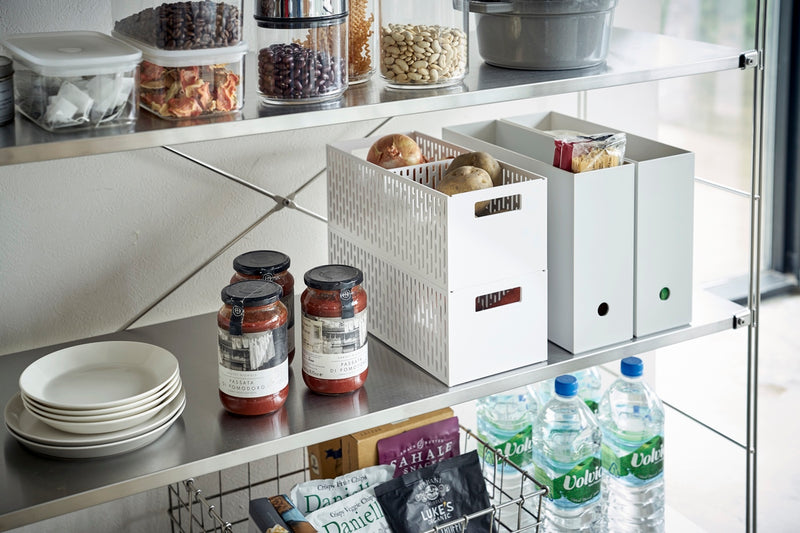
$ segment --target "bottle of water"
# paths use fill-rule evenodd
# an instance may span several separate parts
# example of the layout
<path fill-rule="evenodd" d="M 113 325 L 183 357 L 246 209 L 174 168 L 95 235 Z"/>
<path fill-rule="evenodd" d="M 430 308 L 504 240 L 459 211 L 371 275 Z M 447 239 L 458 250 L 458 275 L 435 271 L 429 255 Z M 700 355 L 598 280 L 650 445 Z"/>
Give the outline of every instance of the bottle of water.
<path fill-rule="evenodd" d="M 526 473 L 531 466 L 532 457 L 531 436 L 531 422 L 538 409 L 538 401 L 524 389 L 518 389 L 504 393 L 492 395 L 478 400 L 476 408 L 478 436 L 493 448 L 501 453 L 506 460 L 513 463 Z M 498 506 L 536 490 L 531 484 L 523 483 L 524 479 L 520 472 L 504 461 L 496 464 L 495 455 L 480 445 L 478 449 L 492 504 Z M 512 530 L 535 523 L 535 517 L 524 510 L 520 512 L 519 505 L 509 504 L 500 508 L 498 517 Z M 526 508 L 535 513 L 535 508 L 526 502 Z"/>
<path fill-rule="evenodd" d="M 664 532 L 664 489 L 663 466 L 664 420 L 663 405 L 654 392 L 642 379 L 643 367 L 641 359 L 629 356 L 621 361 L 621 377 L 612 384 L 602 397 L 598 412 L 598 417 L 603 434 L 603 478 L 604 508 L 609 525 L 610 531 L 643 533 Z"/>
<path fill-rule="evenodd" d="M 601 507 L 601 480 L 602 472 L 601 449 L 601 431 L 595 416 L 578 395 L 578 381 L 573 375 L 563 375 L 555 378 L 554 395 L 540 410 L 533 422 L 532 440 L 533 444 L 534 478 L 550 490 L 543 502 L 543 528 L 544 533 L 577 532 L 606 533 L 606 529 Z"/>
<path fill-rule="evenodd" d="M 599 367 L 595 366 L 570 373 L 578 380 L 578 394 L 595 414 L 602 396 L 602 382 Z M 540 405 L 544 405 L 554 395 L 554 379 L 549 379 L 529 386 L 529 391 L 537 396 Z"/>

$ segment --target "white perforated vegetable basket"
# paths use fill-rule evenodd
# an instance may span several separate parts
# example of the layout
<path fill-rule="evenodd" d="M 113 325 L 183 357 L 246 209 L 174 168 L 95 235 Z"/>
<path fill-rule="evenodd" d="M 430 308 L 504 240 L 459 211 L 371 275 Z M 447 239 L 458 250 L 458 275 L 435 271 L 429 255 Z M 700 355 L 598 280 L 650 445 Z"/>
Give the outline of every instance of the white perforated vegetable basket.
<path fill-rule="evenodd" d="M 502 162 L 503 185 L 450 197 L 433 189 L 443 176 L 451 158 L 468 150 L 417 132 L 408 132 L 431 163 L 387 170 L 366 161 L 367 150 L 379 137 L 335 143 L 327 147 L 329 261 L 355 266 L 364 272 L 364 284 L 368 294 L 369 331 L 448 386 L 487 376 L 487 370 L 502 372 L 547 359 L 546 280 L 546 179 Z M 490 201 L 487 213 L 477 217 L 475 203 Z"/>

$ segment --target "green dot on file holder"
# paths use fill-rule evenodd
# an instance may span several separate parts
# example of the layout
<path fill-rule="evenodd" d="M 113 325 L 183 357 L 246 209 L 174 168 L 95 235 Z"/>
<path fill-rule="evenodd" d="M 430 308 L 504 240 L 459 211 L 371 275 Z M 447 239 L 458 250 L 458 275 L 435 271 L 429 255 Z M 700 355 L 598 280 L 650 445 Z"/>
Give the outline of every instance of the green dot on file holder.
<path fill-rule="evenodd" d="M 670 289 L 667 287 L 665 287 L 660 290 L 659 295 L 660 300 L 665 301 L 670 297 Z"/>

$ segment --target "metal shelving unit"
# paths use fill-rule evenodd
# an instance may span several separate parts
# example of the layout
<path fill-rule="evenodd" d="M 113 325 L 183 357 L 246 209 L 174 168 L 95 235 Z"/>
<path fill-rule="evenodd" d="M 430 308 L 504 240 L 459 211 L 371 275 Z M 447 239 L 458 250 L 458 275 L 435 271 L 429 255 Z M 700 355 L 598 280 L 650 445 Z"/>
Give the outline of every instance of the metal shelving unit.
<path fill-rule="evenodd" d="M 370 339 L 370 376 L 365 387 L 350 397 L 322 397 L 309 392 L 303 384 L 297 361 L 290 377 L 291 396 L 281 411 L 269 417 L 239 418 L 226 414 L 217 397 L 215 316 L 209 314 L 0 357 L 0 400 L 4 405 L 18 389 L 17 378 L 28 364 L 52 350 L 80 342 L 114 339 L 138 340 L 163 346 L 179 358 L 188 404 L 180 420 L 158 441 L 135 452 L 97 460 L 69 461 L 37 456 L 20 446 L 7 432 L 2 432 L 3 452 L 0 468 L 0 530 L 5 530 L 302 447 L 306 445 L 447 406 L 454 405 L 575 370 L 739 327 L 755 328 L 751 321 L 752 304 L 742 307 L 700 291 L 695 295 L 692 325 L 576 355 L 549 344 L 548 361 L 450 388 L 446 387 L 376 339 Z M 0 129 L 0 165 L 6 165 L 232 137 L 513 100 L 757 66 L 757 55 L 737 49 L 615 28 L 607 64 L 593 69 L 562 72 L 536 72 L 499 69 L 483 64 L 472 46 L 471 71 L 462 85 L 451 89 L 403 91 L 390 91 L 378 80 L 350 89 L 342 100 L 322 107 L 259 107 L 252 83 L 246 86 L 246 108 L 231 120 L 178 125 L 144 114 L 130 131 L 101 130 L 58 135 L 44 132 L 19 116 L 15 123 Z"/>
<path fill-rule="evenodd" d="M 19 116 L 13 124 L 0 128 L 0 165 L 4 165 L 85 155 L 90 155 L 288 130 L 476 105 L 573 92 L 741 68 L 754 56 L 733 48 L 617 28 L 614 32 L 606 65 L 575 71 L 540 72 L 502 69 L 483 64 L 475 46 L 471 47 L 470 70 L 462 84 L 451 88 L 402 90 L 389 89 L 377 76 L 368 83 L 351 87 L 340 100 L 324 104 L 291 106 L 259 105 L 254 77 L 246 75 L 255 71 L 254 54 L 249 54 L 246 61 L 244 110 L 234 116 L 179 122 L 162 120 L 142 110 L 135 126 L 128 128 L 107 128 L 71 133 L 50 133 Z"/>
<path fill-rule="evenodd" d="M 546 379 L 581 368 L 607 362 L 749 324 L 747 309 L 700 291 L 696 294 L 692 325 L 576 355 L 548 343 L 548 361 L 452 387 L 442 384 L 374 337 L 369 339 L 370 373 L 366 385 L 352 396 L 326 397 L 309 392 L 301 380 L 299 360 L 294 362 L 290 378 L 290 396 L 281 411 L 268 417 L 241 418 L 227 414 L 218 400 L 216 365 L 216 313 L 208 314 L 55 346 L 0 357 L 0 388 L 3 404 L 18 390 L 17 377 L 30 363 L 55 349 L 78 343 L 113 339 L 146 342 L 167 348 L 178 358 L 188 403 L 180 419 L 161 439 L 139 450 L 119 456 L 89 461 L 72 461 L 36 456 L 19 445 L 6 431 L 2 434 L 4 452 L 0 468 L 0 530 L 14 527 L 296 449 L 314 443 Z"/>

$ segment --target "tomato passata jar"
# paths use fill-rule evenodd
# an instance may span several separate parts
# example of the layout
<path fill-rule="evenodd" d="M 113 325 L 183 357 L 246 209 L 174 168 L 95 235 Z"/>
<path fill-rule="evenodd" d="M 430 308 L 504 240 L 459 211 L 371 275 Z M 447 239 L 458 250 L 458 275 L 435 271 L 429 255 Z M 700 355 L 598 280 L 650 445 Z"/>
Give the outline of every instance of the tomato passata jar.
<path fill-rule="evenodd" d="M 221 293 L 223 304 L 217 315 L 218 337 L 219 398 L 226 410 L 239 415 L 260 415 L 275 412 L 286 402 L 289 390 L 287 343 L 286 339 L 288 311 L 280 301 L 282 290 L 277 283 L 255 280 L 234 283 L 224 288 Z"/>
<path fill-rule="evenodd" d="M 247 280 L 258 280 L 271 281 L 281 286 L 283 293 L 281 301 L 288 310 L 287 334 L 288 354 L 289 365 L 293 361 L 295 353 L 294 304 L 294 278 L 288 269 L 291 263 L 289 256 L 279 251 L 267 250 L 257 250 L 238 255 L 233 262 L 234 274 L 229 283 Z"/>
<path fill-rule="evenodd" d="M 302 318 L 302 373 L 304 381 L 311 391 L 321 394 L 335 395 L 354 392 L 364 385 L 368 372 L 367 318 L 367 295 L 361 284 L 363 280 L 363 273 L 355 267 L 344 265 L 325 265 L 309 270 L 304 277 L 306 288 L 301 296 Z"/>

